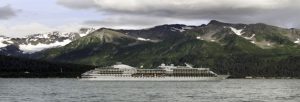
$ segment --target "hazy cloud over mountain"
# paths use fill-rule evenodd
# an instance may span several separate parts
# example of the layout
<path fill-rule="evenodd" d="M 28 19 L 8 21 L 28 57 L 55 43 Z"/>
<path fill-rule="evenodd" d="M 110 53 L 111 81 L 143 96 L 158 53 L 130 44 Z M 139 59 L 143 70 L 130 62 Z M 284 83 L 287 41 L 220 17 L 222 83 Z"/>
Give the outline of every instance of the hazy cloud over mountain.
<path fill-rule="evenodd" d="M 163 20 L 166 18 L 170 19 L 185 20 L 191 21 L 192 20 L 208 20 L 215 19 L 227 22 L 238 23 L 255 23 L 260 22 L 289 27 L 299 27 L 300 21 L 296 19 L 300 17 L 299 11 L 300 9 L 300 1 L 292 0 L 251 0 L 247 1 L 239 0 L 188 0 L 183 2 L 182 0 L 75 0 L 79 2 L 66 2 L 63 4 L 59 2 L 64 1 L 70 1 L 68 0 L 58 0 L 58 4 L 59 3 L 66 7 L 71 8 L 81 8 L 81 9 L 94 7 L 93 8 L 108 15 L 106 16 L 112 15 L 114 16 L 119 15 L 119 16 L 132 14 L 132 18 L 139 17 L 135 15 L 157 18 L 157 21 L 165 22 L 161 20 Z M 85 7 L 85 5 L 89 4 L 92 6 Z M 119 17 L 119 21 L 123 21 L 123 19 Z"/>
<path fill-rule="evenodd" d="M 83 9 L 96 7 L 95 1 L 94 3 L 93 0 L 58 0 L 57 3 L 58 4 L 63 5 L 70 8 L 75 9 Z"/>
<path fill-rule="evenodd" d="M 191 25 L 200 25 L 214 19 L 230 23 L 264 23 L 284 27 L 291 27 L 300 28 L 300 13 L 299 15 L 300 7 L 300 0 L 183 0 L 106 0 L 0 0 L 1 4 L 0 5 L 0 35 L 24 35 L 30 33 L 38 33 L 53 30 L 62 31 L 66 31 L 80 28 L 81 27 L 92 27 L 129 28 L 146 28 L 163 24 L 173 24 L 177 23 Z M 31 25 L 29 30 L 25 30 L 26 25 Z"/>
<path fill-rule="evenodd" d="M 187 22 L 191 20 L 185 20 L 187 21 L 172 18 L 166 17 L 149 16 L 139 15 L 129 15 L 123 14 L 122 16 L 118 15 L 110 15 L 101 20 L 89 20 L 84 22 L 85 25 L 94 26 L 100 26 L 116 28 L 136 29 L 146 28 L 155 26 L 159 24 L 175 23 L 188 24 L 194 24 L 196 25 L 206 23 L 208 22 L 204 20 L 192 20 L 191 22 Z"/>

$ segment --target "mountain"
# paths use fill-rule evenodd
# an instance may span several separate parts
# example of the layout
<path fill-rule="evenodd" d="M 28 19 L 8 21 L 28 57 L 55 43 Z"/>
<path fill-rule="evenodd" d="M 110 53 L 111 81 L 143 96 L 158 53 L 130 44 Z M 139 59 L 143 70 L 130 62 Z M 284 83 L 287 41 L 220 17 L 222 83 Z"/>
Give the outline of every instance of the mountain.
<path fill-rule="evenodd" d="M 2 36 L 0 36 L 0 54 L 2 55 L 22 56 L 27 55 L 47 49 L 66 45 L 74 40 L 84 36 L 95 30 L 96 29 L 90 28 L 82 28 L 77 32 L 61 33 L 57 31 L 53 32 L 46 33 L 40 34 L 35 34 L 31 35 L 21 38 L 13 38 Z"/>
<path fill-rule="evenodd" d="M 234 24 L 224 23 L 217 21 L 213 20 L 207 25 L 190 31 L 186 34 L 192 34 L 203 40 L 209 41 L 217 41 L 217 42 L 221 40 L 225 37 L 232 34 L 239 36 L 239 37 L 249 41 L 257 46 L 261 47 L 262 48 L 272 48 L 277 47 L 281 45 L 299 45 L 300 31 L 299 33 L 300 30 L 296 29 L 289 29 L 268 25 L 262 23 L 252 24 Z"/>
<path fill-rule="evenodd" d="M 181 24 L 171 24 L 167 25 L 163 25 L 157 26 L 151 28 L 138 30 L 117 30 L 115 31 L 121 32 L 125 34 L 127 34 L 131 36 L 147 39 L 156 40 L 156 41 L 168 39 L 173 39 L 177 37 L 181 37 L 182 34 L 181 33 L 187 30 L 189 30 L 194 28 L 197 26 L 189 26 Z"/>
<path fill-rule="evenodd" d="M 63 46 L 46 49 L 30 54 L 33 58 L 57 62 L 62 62 L 89 65 L 101 66 L 110 65 L 116 62 L 122 62 L 133 66 L 145 68 L 154 68 L 163 63 L 181 65 L 187 62 L 199 67 L 209 67 L 217 73 L 231 73 L 232 77 L 258 76 L 269 77 L 300 77 L 300 74 L 298 61 L 300 61 L 300 30 L 293 28 L 290 29 L 278 27 L 261 23 L 253 24 L 232 24 L 213 20 L 208 23 L 200 26 L 192 26 L 177 24 L 172 24 L 156 26 L 151 28 L 138 30 L 113 29 L 107 28 L 101 28 L 80 37 L 75 38 L 69 43 Z M 11 49 L 16 49 L 16 47 L 8 46 Z M 7 51 L 13 54 L 19 52 Z"/>

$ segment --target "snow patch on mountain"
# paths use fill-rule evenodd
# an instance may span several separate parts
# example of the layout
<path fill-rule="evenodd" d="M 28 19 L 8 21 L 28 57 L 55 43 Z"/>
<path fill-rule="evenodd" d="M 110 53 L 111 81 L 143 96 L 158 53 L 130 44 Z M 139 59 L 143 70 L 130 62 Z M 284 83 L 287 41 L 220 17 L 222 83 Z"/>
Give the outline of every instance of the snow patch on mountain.
<path fill-rule="evenodd" d="M 80 36 L 81 37 L 85 36 L 89 33 L 83 33 L 79 34 Z"/>
<path fill-rule="evenodd" d="M 12 44 L 14 43 L 10 40 L 5 41 L 10 44 Z"/>
<path fill-rule="evenodd" d="M 147 39 L 139 37 L 138 36 L 137 40 L 144 41 L 150 41 L 152 39 Z"/>
<path fill-rule="evenodd" d="M 27 38 L 31 38 L 44 39 L 42 38 L 46 39 L 49 38 L 48 35 L 49 34 L 32 34 L 34 35 L 29 35 L 25 37 Z"/>
<path fill-rule="evenodd" d="M 88 35 L 90 33 L 94 32 L 96 30 L 93 28 L 81 28 L 79 32 L 80 37 L 82 37 Z"/>
<path fill-rule="evenodd" d="M 190 29 L 192 29 L 194 28 L 189 26 L 185 26 L 180 28 L 172 27 L 171 26 L 171 31 L 175 31 L 174 32 L 176 31 L 183 32 Z"/>
<path fill-rule="evenodd" d="M 197 36 L 196 39 L 200 40 L 204 40 L 201 36 Z"/>
<path fill-rule="evenodd" d="M 256 35 L 257 34 L 253 34 L 249 37 L 247 37 L 241 36 L 245 33 L 243 31 L 246 27 L 245 25 L 244 29 L 237 29 L 233 27 L 229 27 L 231 30 L 233 32 L 237 35 L 245 39 L 250 40 L 251 43 L 255 44 L 257 42 L 253 41 L 253 39 Z M 269 44 L 268 46 L 270 46 Z"/>
<path fill-rule="evenodd" d="M 0 47 L 3 48 L 1 47 L 6 47 L 8 45 L 10 44 L 6 44 L 8 43 L 12 43 L 9 38 L 1 36 L 0 37 Z M 5 41 L 6 43 L 4 43 Z"/>
<path fill-rule="evenodd" d="M 48 44 L 44 44 L 40 43 L 35 45 L 29 44 L 28 45 L 24 44 L 19 45 L 19 49 L 23 51 L 23 53 L 32 53 L 44 50 L 50 48 L 58 47 L 67 45 L 68 44 L 72 41 L 68 39 L 67 39 L 61 42 L 57 41 L 53 43 Z"/>
<path fill-rule="evenodd" d="M 172 27 L 171 30 L 171 31 L 178 32 L 176 31 L 182 32 L 186 30 L 175 28 L 176 27 Z"/>
<path fill-rule="evenodd" d="M 186 26 L 184 27 L 183 28 L 183 29 L 188 30 L 195 28 L 190 26 Z"/>
<path fill-rule="evenodd" d="M 242 31 L 245 29 L 238 29 L 231 27 L 230 28 L 236 35 L 240 36 L 244 33 Z"/>
<path fill-rule="evenodd" d="M 294 43 L 299 44 L 300 43 L 300 39 L 298 37 L 296 41 L 294 41 Z"/>
<path fill-rule="evenodd" d="M 39 40 L 37 39 L 29 39 L 29 41 L 35 42 Z"/>
<path fill-rule="evenodd" d="M 249 40 L 255 37 L 255 33 L 254 35 L 253 33 L 251 37 L 243 37 L 248 40 Z"/>
<path fill-rule="evenodd" d="M 1 47 L 6 47 L 7 45 L 8 44 L 4 44 L 1 40 L 0 38 L 1 43 L 0 41 L 0 47 L 3 48 Z"/>

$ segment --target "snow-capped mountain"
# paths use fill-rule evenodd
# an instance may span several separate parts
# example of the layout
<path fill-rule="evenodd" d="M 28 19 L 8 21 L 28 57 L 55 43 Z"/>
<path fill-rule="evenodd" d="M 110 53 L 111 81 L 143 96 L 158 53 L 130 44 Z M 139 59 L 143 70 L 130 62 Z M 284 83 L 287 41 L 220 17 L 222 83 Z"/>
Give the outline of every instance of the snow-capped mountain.
<path fill-rule="evenodd" d="M 154 45 L 166 42 L 175 43 L 171 47 L 165 49 L 173 49 L 173 47 L 183 42 L 194 40 L 222 45 L 221 47 L 226 47 L 223 49 L 238 49 L 242 51 L 255 52 L 255 53 L 262 49 L 273 49 L 275 48 L 286 49 L 282 47 L 289 47 L 297 48 L 300 44 L 300 30 L 291 28 L 292 29 L 278 27 L 261 23 L 251 24 L 235 24 L 220 22 L 213 19 L 210 23 L 197 26 L 192 26 L 180 24 L 171 24 L 161 25 L 146 29 L 135 30 L 117 29 L 103 28 L 99 29 L 87 28 L 83 28 L 76 32 L 63 33 L 59 32 L 53 32 L 41 34 L 36 34 L 21 38 L 11 38 L 3 36 L 0 36 L 0 54 L 18 56 L 18 54 L 22 55 L 27 54 L 31 56 L 33 54 L 39 54 L 48 58 L 56 57 L 60 58 L 69 57 L 82 56 L 86 57 L 84 54 L 92 55 L 98 53 L 97 51 L 103 50 L 108 48 L 101 49 L 102 45 L 108 46 L 117 45 L 115 46 L 125 45 L 119 48 L 135 46 L 139 48 L 143 46 L 150 46 L 142 44 L 152 44 Z M 54 51 L 56 47 L 59 47 L 57 51 Z M 111 49 L 117 49 L 116 47 Z M 78 51 L 82 49 L 82 52 Z M 62 53 L 62 56 L 58 55 Z"/>
<path fill-rule="evenodd" d="M 69 43 L 94 31 L 96 30 L 93 28 L 81 28 L 78 32 L 74 32 L 62 33 L 57 31 L 40 34 L 36 34 L 25 36 L 27 37 L 19 38 L 12 38 L 4 36 L 0 36 L 0 52 L 5 55 L 12 55 L 9 53 L 14 52 L 19 52 L 23 54 L 29 54 L 44 50 L 46 49 L 58 47 L 67 45 Z M 14 50 L 19 50 L 17 51 L 11 51 L 12 49 L 10 48 L 14 48 Z"/>
<path fill-rule="evenodd" d="M 40 52 L 37 59 L 41 59 L 53 61 L 57 61 L 80 64 L 93 65 L 106 65 L 118 61 L 130 63 L 134 65 L 152 67 L 161 62 L 176 62 L 174 63 L 191 62 L 200 65 L 204 62 L 208 64 L 215 61 L 221 61 L 219 63 L 226 61 L 231 64 L 241 60 L 241 59 L 248 63 L 248 61 L 257 61 L 256 58 L 263 56 L 265 57 L 264 61 L 268 61 L 270 57 L 271 57 L 277 60 L 279 55 L 284 55 L 281 57 L 300 55 L 300 39 L 300 30 L 296 29 L 284 28 L 274 26 L 260 23 L 252 24 L 236 24 L 220 22 L 215 20 L 213 20 L 207 24 L 199 26 L 190 26 L 178 24 L 156 26 L 148 29 L 132 30 L 124 30 L 105 28 L 99 29 L 62 47 L 50 49 Z M 260 61 L 250 65 L 254 65 L 262 62 Z"/>

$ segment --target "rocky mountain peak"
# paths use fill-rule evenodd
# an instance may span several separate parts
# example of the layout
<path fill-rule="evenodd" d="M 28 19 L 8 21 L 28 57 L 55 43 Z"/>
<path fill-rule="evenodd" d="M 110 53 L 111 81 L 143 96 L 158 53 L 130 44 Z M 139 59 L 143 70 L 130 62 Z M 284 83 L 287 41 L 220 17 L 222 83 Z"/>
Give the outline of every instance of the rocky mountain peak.
<path fill-rule="evenodd" d="M 228 25 L 230 23 L 226 23 L 219 21 L 215 20 L 211 20 L 207 25 Z"/>
<path fill-rule="evenodd" d="M 32 53 L 40 51 L 51 48 L 63 46 L 81 37 L 85 36 L 90 33 L 96 30 L 93 28 L 83 28 L 76 32 L 67 32 L 63 33 L 58 31 L 43 33 L 29 35 L 25 37 L 19 38 L 13 38 L 2 36 L 0 36 L 0 51 L 4 52 L 4 51 L 8 52 L 21 53 Z M 17 48 L 12 49 L 11 45 L 12 46 L 14 46 L 18 48 L 18 50 L 15 49 Z M 15 51 L 11 51 L 13 50 L 17 50 Z M 10 54 L 5 54 L 8 55 Z M 21 54 L 16 54 L 19 55 Z"/>

